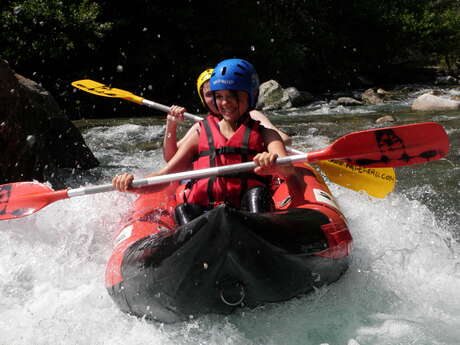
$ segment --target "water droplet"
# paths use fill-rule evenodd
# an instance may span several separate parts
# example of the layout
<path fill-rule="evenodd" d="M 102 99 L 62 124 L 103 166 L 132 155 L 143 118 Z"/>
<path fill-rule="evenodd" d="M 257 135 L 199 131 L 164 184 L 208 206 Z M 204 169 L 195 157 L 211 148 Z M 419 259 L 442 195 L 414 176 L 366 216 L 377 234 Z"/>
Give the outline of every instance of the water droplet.
<path fill-rule="evenodd" d="M 26 139 L 28 145 L 31 147 L 35 144 L 36 140 L 36 137 L 33 135 L 28 135 Z"/>
<path fill-rule="evenodd" d="M 118 73 L 119 71 L 119 73 L 123 72 L 123 66 L 122 65 L 118 65 L 116 69 Z"/>
<path fill-rule="evenodd" d="M 255 46 L 253 45 L 251 45 L 250 49 L 252 50 L 250 51 L 255 51 Z"/>

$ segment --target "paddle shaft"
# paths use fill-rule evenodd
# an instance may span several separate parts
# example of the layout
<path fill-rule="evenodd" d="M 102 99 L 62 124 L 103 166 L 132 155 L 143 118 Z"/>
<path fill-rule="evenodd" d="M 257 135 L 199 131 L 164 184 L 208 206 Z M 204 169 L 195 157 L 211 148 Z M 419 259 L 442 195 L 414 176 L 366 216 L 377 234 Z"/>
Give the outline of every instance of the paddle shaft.
<path fill-rule="evenodd" d="M 183 172 L 134 180 L 131 187 L 136 188 L 155 185 L 188 179 L 204 178 L 213 176 L 217 176 L 229 174 L 235 174 L 252 170 L 257 166 L 253 161 L 243 163 L 230 165 Z M 67 190 L 67 195 L 69 198 L 86 195 L 107 192 L 115 190 L 111 184 L 107 184 L 103 185 L 90 187 L 84 187 Z M 282 165 L 300 162 L 310 162 L 308 156 L 317 151 L 306 154 L 302 154 L 278 158 L 276 162 L 277 165 Z"/>
<path fill-rule="evenodd" d="M 170 111 L 170 107 L 145 99 L 141 99 L 141 104 L 149 107 L 155 109 L 168 113 Z M 202 120 L 202 118 L 198 116 L 185 112 L 184 115 L 184 117 L 194 121 L 198 121 Z"/>

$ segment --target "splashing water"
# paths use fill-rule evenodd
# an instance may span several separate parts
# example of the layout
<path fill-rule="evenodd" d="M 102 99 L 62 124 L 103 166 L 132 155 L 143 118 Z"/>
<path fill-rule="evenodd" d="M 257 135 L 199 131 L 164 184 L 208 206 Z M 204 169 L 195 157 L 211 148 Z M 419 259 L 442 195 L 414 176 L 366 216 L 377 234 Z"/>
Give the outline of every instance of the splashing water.
<path fill-rule="evenodd" d="M 348 221 L 354 240 L 354 246 L 350 268 L 338 282 L 307 295 L 282 303 L 268 305 L 252 310 L 243 309 L 229 316 L 210 315 L 171 325 L 152 323 L 123 314 L 113 303 L 104 286 L 104 270 L 112 247 L 112 235 L 132 206 L 133 195 L 113 192 L 59 201 L 32 215 L 18 220 L 0 222 L 0 344 L 98 344 L 122 345 L 165 344 L 226 344 L 230 345 L 255 344 L 331 344 L 363 345 L 390 344 L 457 344 L 460 337 L 460 249 L 457 240 L 459 234 L 458 209 L 459 144 L 460 126 L 449 114 L 435 114 L 447 125 L 453 146 L 447 163 L 408 168 L 398 175 L 398 189 L 384 199 L 375 199 L 330 183 L 331 189 Z M 140 176 L 163 165 L 160 149 L 139 145 L 144 142 L 160 142 L 163 128 L 161 124 L 152 126 L 127 125 L 93 128 L 85 133 L 85 139 L 103 163 L 101 176 L 97 183 L 107 183 L 112 175 L 121 171 L 134 171 Z M 292 115 L 288 122 L 278 121 L 299 130 L 294 137 L 294 147 L 317 149 L 346 132 L 359 121 L 361 127 L 369 127 L 374 115 L 360 113 L 343 121 L 339 117 L 301 118 Z M 454 194 L 451 199 L 442 193 Z M 447 190 L 446 180 L 452 183 Z"/>

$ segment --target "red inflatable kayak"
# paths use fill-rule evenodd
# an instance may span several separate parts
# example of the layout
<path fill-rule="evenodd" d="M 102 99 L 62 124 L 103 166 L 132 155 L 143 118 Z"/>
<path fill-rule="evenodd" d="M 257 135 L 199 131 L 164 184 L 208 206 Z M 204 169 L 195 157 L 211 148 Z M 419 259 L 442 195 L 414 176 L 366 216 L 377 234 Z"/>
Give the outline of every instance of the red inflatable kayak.
<path fill-rule="evenodd" d="M 175 322 L 206 313 L 229 313 L 239 306 L 255 307 L 267 303 L 284 301 L 335 281 L 347 270 L 352 240 L 347 224 L 325 183 L 312 167 L 297 167 L 304 177 L 305 187 L 297 190 L 288 190 L 287 184 L 283 182 L 274 188 L 273 198 L 276 208 L 274 212 L 257 214 L 234 209 L 226 205 L 221 205 L 180 227 L 176 227 L 173 216 L 176 203 L 175 194 L 178 184 L 174 183 L 159 193 L 142 195 L 135 202 L 134 211 L 129 220 L 120 228 L 115 237 L 115 246 L 106 270 L 106 286 L 110 295 L 122 311 L 141 317 L 167 322 Z"/>

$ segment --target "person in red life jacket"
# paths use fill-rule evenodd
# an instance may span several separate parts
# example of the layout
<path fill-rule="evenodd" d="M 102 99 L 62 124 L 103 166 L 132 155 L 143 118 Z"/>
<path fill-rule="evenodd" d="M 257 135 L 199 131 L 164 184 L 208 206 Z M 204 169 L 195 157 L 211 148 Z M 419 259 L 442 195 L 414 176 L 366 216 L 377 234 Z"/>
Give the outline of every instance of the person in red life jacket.
<path fill-rule="evenodd" d="M 198 130 L 199 124 L 195 123 L 186 133 L 182 139 L 177 140 L 177 125 L 184 120 L 184 115 L 186 109 L 177 105 L 173 105 L 167 116 L 166 128 L 163 143 L 163 156 L 166 162 L 170 160 L 182 144 L 191 134 L 193 132 Z M 203 71 L 199 76 L 196 82 L 197 92 L 200 98 L 202 104 L 208 112 L 208 115 L 213 115 L 221 118 L 215 105 L 212 90 L 211 92 L 209 81 L 214 70 L 210 68 Z M 260 121 L 262 126 L 273 129 L 279 133 L 285 145 L 291 145 L 291 138 L 285 133 L 274 126 L 270 120 L 260 111 L 254 109 L 249 112 L 252 119 L 255 120 Z"/>
<path fill-rule="evenodd" d="M 216 107 L 221 117 L 220 121 L 216 116 L 207 116 L 205 120 L 199 122 L 199 129 L 191 133 L 165 167 L 149 176 L 157 176 L 186 170 L 192 163 L 194 170 L 243 162 L 253 160 L 257 166 L 253 172 L 234 175 L 215 176 L 196 180 L 184 191 L 183 203 L 176 208 L 176 219 L 179 224 L 186 223 L 206 210 L 223 203 L 229 204 L 233 207 L 245 209 L 251 212 L 267 212 L 272 210 L 272 201 L 268 181 L 264 176 L 275 174 L 295 184 L 298 179 L 295 169 L 290 165 L 276 166 L 276 159 L 287 155 L 282 139 L 275 130 L 261 126 L 259 121 L 252 120 L 248 112 L 253 109 L 257 100 L 259 81 L 256 71 L 249 62 L 239 59 L 230 59 L 223 61 L 216 66 L 210 80 L 211 89 Z M 112 179 L 114 188 L 121 191 L 128 191 L 134 178 L 133 174 L 121 174 Z"/>

